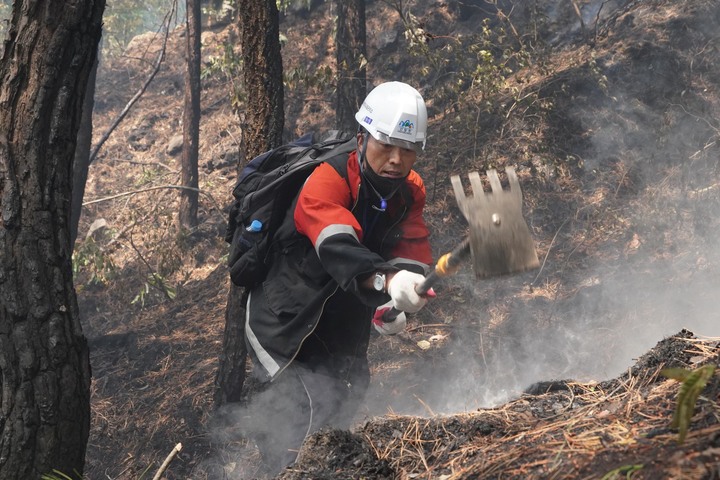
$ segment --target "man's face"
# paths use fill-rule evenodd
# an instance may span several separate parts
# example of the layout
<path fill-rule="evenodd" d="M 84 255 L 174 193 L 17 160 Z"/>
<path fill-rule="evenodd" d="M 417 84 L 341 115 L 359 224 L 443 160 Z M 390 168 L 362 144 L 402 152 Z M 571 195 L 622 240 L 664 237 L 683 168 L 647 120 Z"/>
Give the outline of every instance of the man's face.
<path fill-rule="evenodd" d="M 368 142 L 366 153 L 366 158 L 367 162 L 375 173 L 380 176 L 388 178 L 405 178 L 409 173 L 416 160 L 417 155 L 414 150 L 402 148 L 397 146 L 382 143 L 378 141 L 370 135 L 364 136 L 359 133 L 357 137 L 358 145 L 358 149 L 362 151 L 364 139 L 367 138 Z"/>

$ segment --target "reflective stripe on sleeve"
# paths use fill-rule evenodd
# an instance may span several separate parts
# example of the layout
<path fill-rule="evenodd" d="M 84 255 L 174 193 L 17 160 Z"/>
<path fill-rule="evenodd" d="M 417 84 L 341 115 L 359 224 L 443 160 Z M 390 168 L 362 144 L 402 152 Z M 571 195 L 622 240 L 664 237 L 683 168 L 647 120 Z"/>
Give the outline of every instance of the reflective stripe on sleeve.
<path fill-rule="evenodd" d="M 348 234 L 355 238 L 355 239 L 359 241 L 356 233 L 352 226 L 343 224 L 334 224 L 326 227 L 321 231 L 316 240 L 315 246 L 315 250 L 319 257 L 319 251 L 320 247 L 324 241 L 333 236 L 340 234 Z"/>
<path fill-rule="evenodd" d="M 405 264 L 421 266 L 426 275 L 431 267 L 427 264 L 412 259 L 396 257 L 397 258 L 391 259 L 388 263 L 394 266 L 401 264 Z"/>

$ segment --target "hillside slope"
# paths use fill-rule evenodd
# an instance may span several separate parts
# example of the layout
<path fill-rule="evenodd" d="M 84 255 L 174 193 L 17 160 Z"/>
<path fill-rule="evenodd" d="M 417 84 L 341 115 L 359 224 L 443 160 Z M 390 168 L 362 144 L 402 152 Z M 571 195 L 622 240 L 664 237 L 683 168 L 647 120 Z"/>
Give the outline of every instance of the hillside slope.
<path fill-rule="evenodd" d="M 508 23 L 489 16 L 496 31 L 513 27 L 522 46 L 545 41 L 549 51 L 499 85 L 455 76 L 468 62 L 455 54 L 477 51 L 469 36 L 486 17 L 484 2 L 415 2 L 414 12 L 428 39 L 426 57 L 408 55 L 398 15 L 382 2 L 369 3 L 371 82 L 395 78 L 418 84 L 431 104 L 431 135 L 427 152 L 417 164 L 428 188 L 428 221 L 436 254 L 444 253 L 463 237 L 467 229 L 451 194 L 449 175 L 513 165 L 521 177 L 527 217 L 543 264 L 539 271 L 478 282 L 468 267 L 438 286 L 438 298 L 409 322 L 408 330 L 398 337 L 374 337 L 371 348 L 373 385 L 354 431 L 323 431 L 305 443 L 299 464 L 280 478 L 558 478 L 715 478 L 720 475 L 719 374 L 715 373 L 699 399 L 686 442 L 678 446 L 676 430 L 669 429 L 679 384 L 660 375 L 660 368 L 718 364 L 720 327 L 716 306 L 720 261 L 718 247 L 720 104 L 720 12 L 712 0 L 583 2 L 582 18 L 552 9 L 554 1 L 539 12 L 513 10 Z M 228 280 L 224 270 L 224 209 L 236 177 L 238 123 L 228 98 L 228 79 L 216 74 L 204 80 L 201 132 L 201 226 L 194 232 L 178 234 L 173 226 L 178 192 L 168 187 L 179 183 L 179 157 L 167 149 L 171 138 L 181 132 L 183 37 L 178 29 L 169 37 L 167 60 L 146 93 L 110 138 L 90 171 L 80 234 L 99 218 L 109 225 L 78 247 L 77 289 L 93 364 L 92 428 L 87 457 L 87 478 L 137 479 L 156 469 L 176 442 L 184 445 L 166 473 L 166 478 L 256 478 L 258 455 L 236 430 L 242 419 L 214 413 L 211 399 L 223 329 Z M 123 57 L 101 67 L 93 128 L 98 139 L 145 80 L 162 40 L 150 34 L 137 38 Z M 288 15 L 283 19 L 285 69 L 308 73 L 332 62 L 331 1 Z M 287 90 L 287 137 L 328 126 L 331 85 L 300 83 Z M 205 32 L 204 61 L 223 54 L 223 42 L 237 41 L 233 27 Z"/>

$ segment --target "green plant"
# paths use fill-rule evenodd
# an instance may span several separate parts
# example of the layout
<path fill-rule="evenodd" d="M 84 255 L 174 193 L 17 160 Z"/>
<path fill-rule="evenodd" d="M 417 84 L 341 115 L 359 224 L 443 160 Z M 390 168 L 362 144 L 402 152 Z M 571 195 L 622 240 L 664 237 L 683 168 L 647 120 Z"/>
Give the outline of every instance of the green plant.
<path fill-rule="evenodd" d="M 284 84 L 287 89 L 296 89 L 302 87 L 309 89 L 316 89 L 323 90 L 334 81 L 334 72 L 330 66 L 326 65 L 310 72 L 306 67 L 297 67 L 289 70 L 284 73 Z"/>
<path fill-rule="evenodd" d="M 220 75 L 228 79 L 239 76 L 242 71 L 242 60 L 241 56 L 235 53 L 233 44 L 229 42 L 225 42 L 222 46 L 222 51 L 221 55 L 215 56 L 210 56 L 206 64 L 201 71 L 201 78 L 206 79 L 216 75 Z"/>
<path fill-rule="evenodd" d="M 229 42 L 222 44 L 222 54 L 215 56 L 210 56 L 208 60 L 201 70 L 201 79 L 204 80 L 214 77 L 220 77 L 230 84 L 230 94 L 231 106 L 235 111 L 239 110 L 244 100 L 243 90 L 238 80 L 241 78 L 243 61 L 240 55 L 236 53 L 234 45 Z"/>
<path fill-rule="evenodd" d="M 677 404 L 670 427 L 678 430 L 678 443 L 682 444 L 685 440 L 691 419 L 694 414 L 695 406 L 697 399 L 716 369 L 716 365 L 708 364 L 693 370 L 688 370 L 681 368 L 662 369 L 661 374 L 668 378 L 682 382 L 677 397 Z"/>
<path fill-rule="evenodd" d="M 432 94 L 437 103 L 462 104 L 466 95 L 476 95 L 479 100 L 472 102 L 486 109 L 491 108 L 488 99 L 502 88 L 510 75 L 538 60 L 538 42 L 527 42 L 517 31 L 508 17 L 500 12 L 494 19 L 484 19 L 477 33 L 464 35 L 438 36 L 426 30 L 421 23 L 410 10 L 406 2 L 402 0 L 386 0 L 387 4 L 397 12 L 403 24 L 408 53 L 417 59 L 418 70 L 423 76 L 433 78 L 427 83 L 439 85 L 438 90 Z"/>
<path fill-rule="evenodd" d="M 211 2 L 209 5 L 201 5 L 202 14 L 207 16 L 212 15 L 223 17 L 232 17 L 235 13 L 237 9 L 237 4 L 236 0 L 223 0 Z"/>
<path fill-rule="evenodd" d="M 588 65 L 591 75 L 597 82 L 598 86 L 602 91 L 603 93 L 608 94 L 608 78 L 603 72 L 601 68 L 597 63 L 596 55 L 593 53 L 589 62 Z"/>
<path fill-rule="evenodd" d="M 115 56 L 122 54 L 131 39 L 140 34 L 159 30 L 159 26 L 163 23 L 163 18 L 173 17 L 167 21 L 170 28 L 179 24 L 185 18 L 185 2 L 177 2 L 177 0 L 116 0 L 107 4 L 103 17 L 103 32 L 102 51 L 104 55 Z"/>
<path fill-rule="evenodd" d="M 87 285 L 98 284 L 106 285 L 112 278 L 116 271 L 116 267 L 111 258 L 95 241 L 92 236 L 77 245 L 72 257 L 72 262 L 73 276 L 77 279 L 79 275 L 84 274 L 88 275 L 86 282 Z"/>
<path fill-rule="evenodd" d="M 634 465 L 625 465 L 617 468 L 609 472 L 603 476 L 601 480 L 613 480 L 617 479 L 622 474 L 626 479 L 630 479 L 636 472 L 645 467 L 641 464 L 636 464 Z"/>
<path fill-rule="evenodd" d="M 40 480 L 69 480 L 82 479 L 82 476 L 77 472 L 75 472 L 75 479 L 55 469 L 53 469 L 52 473 L 49 473 L 41 475 Z"/>
<path fill-rule="evenodd" d="M 132 233 L 128 238 L 131 247 L 142 264 L 147 268 L 148 272 L 146 279 L 143 283 L 140 292 L 132 299 L 131 304 L 140 304 L 141 309 L 145 307 L 149 294 L 154 293 L 172 301 L 176 296 L 176 290 L 170 283 L 167 277 L 176 272 L 181 262 L 181 249 L 177 242 L 169 240 L 167 236 L 170 231 L 176 231 L 169 226 L 173 223 L 174 214 L 167 210 L 163 212 L 155 212 L 154 221 L 161 231 L 154 230 L 148 237 L 144 237 L 144 247 L 150 247 L 145 254 L 136 244 Z M 155 266 L 151 265 L 151 260 L 155 262 Z"/>
<path fill-rule="evenodd" d="M 140 304 L 140 308 L 144 308 L 146 300 L 152 291 L 151 288 L 154 289 L 168 299 L 173 300 L 176 296 L 176 289 L 168 283 L 167 279 L 158 274 L 153 272 L 148 277 L 140 291 L 131 302 L 131 304 Z"/>

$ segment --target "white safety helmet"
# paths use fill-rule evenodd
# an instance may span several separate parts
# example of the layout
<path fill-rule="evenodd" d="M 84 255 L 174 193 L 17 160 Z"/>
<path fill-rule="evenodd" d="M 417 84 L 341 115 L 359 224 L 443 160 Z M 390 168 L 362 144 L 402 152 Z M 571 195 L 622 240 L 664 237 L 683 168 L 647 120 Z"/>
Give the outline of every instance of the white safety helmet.
<path fill-rule="evenodd" d="M 427 111 L 425 103 L 421 95 L 416 89 L 405 83 L 393 81 L 380 84 L 371 91 L 363 102 L 355 117 L 359 124 L 371 134 L 379 142 L 414 150 L 419 153 L 424 149 L 426 141 L 427 117 Z"/>

